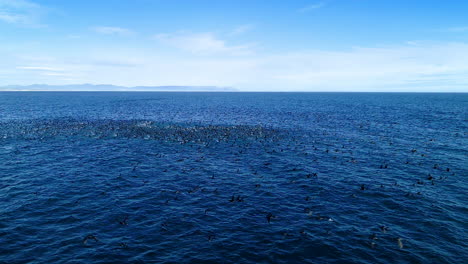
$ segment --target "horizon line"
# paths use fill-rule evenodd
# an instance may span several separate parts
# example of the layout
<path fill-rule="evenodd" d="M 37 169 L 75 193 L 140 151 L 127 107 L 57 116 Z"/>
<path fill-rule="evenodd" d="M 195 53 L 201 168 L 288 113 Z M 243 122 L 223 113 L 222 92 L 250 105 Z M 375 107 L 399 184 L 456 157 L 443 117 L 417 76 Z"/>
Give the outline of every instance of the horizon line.
<path fill-rule="evenodd" d="M 148 85 L 128 86 L 108 84 L 97 84 L 84 83 L 80 84 L 67 84 L 61 85 L 41 84 L 19 85 L 0 85 L 0 92 L 179 92 L 211 92 L 250 93 L 254 92 L 261 93 L 454 93 L 461 94 L 468 93 L 468 91 L 450 90 L 446 91 L 440 90 L 418 90 L 396 91 L 394 89 L 386 90 L 305 90 L 299 89 L 289 90 L 269 89 L 271 90 L 261 89 L 241 89 L 231 86 L 201 85 L 162 85 L 152 86 Z"/>
<path fill-rule="evenodd" d="M 406 93 L 408 94 L 413 93 L 417 93 L 422 94 L 422 93 L 445 94 L 464 94 L 468 93 L 468 91 L 402 91 L 304 91 L 300 90 L 292 91 L 284 91 L 262 90 L 247 90 L 225 91 L 213 90 L 215 91 L 197 90 L 190 91 L 184 90 L 176 90 L 172 91 L 168 90 L 153 90 L 155 91 L 147 90 L 133 90 L 135 91 L 127 90 L 71 90 L 67 91 L 61 90 L 2 90 L 0 87 L 0 93 L 16 93 L 14 92 L 22 93 L 31 92 L 46 93 L 50 92 L 59 93 L 76 93 L 80 92 L 101 93 L 142 93 L 396 93 Z"/>

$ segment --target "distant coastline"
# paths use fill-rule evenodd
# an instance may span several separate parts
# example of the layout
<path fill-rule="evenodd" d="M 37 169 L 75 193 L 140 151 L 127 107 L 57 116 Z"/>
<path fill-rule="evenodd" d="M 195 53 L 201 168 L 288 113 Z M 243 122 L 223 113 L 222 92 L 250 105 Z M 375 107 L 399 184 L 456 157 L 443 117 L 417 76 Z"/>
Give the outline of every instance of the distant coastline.
<path fill-rule="evenodd" d="M 261 89 L 257 90 L 247 89 L 245 90 L 232 87 L 214 86 L 179 86 L 175 85 L 171 86 L 124 86 L 101 84 L 97 85 L 93 84 L 82 84 L 60 85 L 35 84 L 31 85 L 12 85 L 0 86 L 0 92 L 228 92 L 251 93 L 434 93 L 438 94 L 442 93 L 453 94 L 466 94 L 466 91 L 430 91 L 414 91 L 386 90 L 376 91 L 354 90 L 301 90 L 265 90 Z"/>
<path fill-rule="evenodd" d="M 131 87 L 111 85 L 100 85 L 86 84 L 64 85 L 56 85 L 36 84 L 33 85 L 18 85 L 0 86 L 0 91 L 52 91 L 56 92 L 79 91 L 97 91 L 101 92 L 103 91 L 116 92 L 120 91 L 133 92 L 131 91 L 140 92 L 187 92 L 235 92 L 239 90 L 231 87 L 203 86 L 137 86 Z"/>

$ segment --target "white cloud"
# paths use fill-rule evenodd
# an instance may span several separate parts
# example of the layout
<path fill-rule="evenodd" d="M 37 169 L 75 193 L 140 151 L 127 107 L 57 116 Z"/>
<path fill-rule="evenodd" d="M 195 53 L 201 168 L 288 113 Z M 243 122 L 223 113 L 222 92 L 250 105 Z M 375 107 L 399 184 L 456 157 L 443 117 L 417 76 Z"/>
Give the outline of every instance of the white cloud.
<path fill-rule="evenodd" d="M 9 23 L 20 23 L 24 24 L 29 22 L 29 17 L 28 17 L 24 15 L 14 14 L 4 12 L 0 12 L 0 20 Z"/>
<path fill-rule="evenodd" d="M 128 86 L 149 85 L 208 85 L 236 87 L 242 90 L 279 91 L 455 91 L 468 92 L 468 43 L 433 43 L 417 42 L 410 45 L 406 44 L 380 47 L 357 47 L 346 51 L 323 50 L 307 50 L 287 53 L 269 54 L 254 53 L 247 56 L 202 56 L 186 54 L 172 54 L 154 49 L 140 50 L 109 47 L 81 54 L 74 52 L 66 57 L 54 57 L 50 54 L 26 54 L 21 57 L 12 58 L 11 53 L 0 54 L 0 58 L 7 54 L 7 60 L 0 61 L 0 72 L 8 76 L 8 80 L 1 78 L 0 85 L 42 83 L 56 84 L 89 83 L 99 84 L 106 83 Z M 18 66 L 17 72 L 12 72 L 12 65 Z"/>
<path fill-rule="evenodd" d="M 68 72 L 64 69 L 65 68 L 46 66 L 19 66 L 15 69 L 21 70 L 28 71 L 27 75 L 35 75 L 40 77 L 44 76 L 49 77 L 67 77 L 72 76 L 74 75 Z"/>
<path fill-rule="evenodd" d="M 468 32 L 468 26 L 464 26 L 466 27 L 454 27 L 447 29 L 447 31 L 452 32 Z"/>
<path fill-rule="evenodd" d="M 154 38 L 162 43 L 196 55 L 247 55 L 252 54 L 251 45 L 247 44 L 241 45 L 229 45 L 224 41 L 218 38 L 212 33 L 184 33 L 180 33 L 170 34 L 158 34 Z"/>
<path fill-rule="evenodd" d="M 24 0 L 0 0 L 0 8 L 14 8 L 18 9 L 31 8 L 35 8 L 39 7 L 39 5 L 30 1 Z"/>
<path fill-rule="evenodd" d="M 41 73 L 41 75 L 46 76 L 58 76 L 62 77 L 71 76 L 71 75 L 67 73 L 51 72 L 45 72 Z"/>
<path fill-rule="evenodd" d="M 16 68 L 19 69 L 26 70 L 43 71 L 63 71 L 63 69 L 55 68 L 44 66 L 20 66 Z"/>
<path fill-rule="evenodd" d="M 303 13 L 310 12 L 310 11 L 324 7 L 327 4 L 324 2 L 319 2 L 314 4 L 308 5 L 299 9 L 298 8 L 298 12 Z"/>
<path fill-rule="evenodd" d="M 22 0 L 0 0 L 0 21 L 12 24 L 18 24 L 30 26 L 40 26 L 39 21 L 41 16 L 45 11 L 45 9 L 39 5 L 30 1 Z"/>
<path fill-rule="evenodd" d="M 80 35 L 70 34 L 66 36 L 66 38 L 71 39 L 79 39 L 83 37 Z"/>
<path fill-rule="evenodd" d="M 102 26 L 98 26 L 100 27 L 95 27 L 91 29 L 96 32 L 101 34 L 112 35 L 129 36 L 134 34 L 134 32 L 128 29 L 119 27 L 114 27 Z"/>
<path fill-rule="evenodd" d="M 468 60 L 468 44 L 446 43 L 444 44 L 426 44 L 393 46 L 377 48 L 357 48 L 347 51 L 309 51 L 280 55 L 268 58 L 264 61 L 264 65 L 271 65 L 264 74 L 272 76 L 280 84 L 292 87 L 302 87 L 302 89 L 335 90 L 385 90 L 390 91 L 395 89 L 412 90 L 424 89 L 424 85 L 428 87 L 437 84 L 439 89 L 461 89 L 468 90 L 468 66 L 462 62 Z M 422 87 L 415 87 L 416 82 Z M 458 85 L 465 85 L 464 89 Z"/>
<path fill-rule="evenodd" d="M 249 24 L 245 25 L 242 25 L 237 27 L 229 33 L 229 36 L 235 36 L 243 34 L 253 29 L 253 26 Z"/>

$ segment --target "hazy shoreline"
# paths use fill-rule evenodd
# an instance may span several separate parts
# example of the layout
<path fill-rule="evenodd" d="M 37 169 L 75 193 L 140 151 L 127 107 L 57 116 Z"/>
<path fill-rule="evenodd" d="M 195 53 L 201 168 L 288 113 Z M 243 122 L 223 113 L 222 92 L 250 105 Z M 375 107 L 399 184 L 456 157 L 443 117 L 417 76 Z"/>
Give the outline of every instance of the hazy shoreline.
<path fill-rule="evenodd" d="M 244 90 L 231 87 L 205 86 L 130 86 L 104 85 L 83 84 L 63 85 L 32 84 L 34 85 L 14 85 L 0 86 L 0 92 L 196 92 L 247 93 L 396 93 L 416 93 L 420 94 L 429 93 L 441 94 L 446 93 L 466 94 L 468 92 L 460 91 L 390 91 L 386 90 L 378 91 L 362 91 L 358 90 L 352 91 L 322 91 L 288 90 Z"/>
<path fill-rule="evenodd" d="M 33 85 L 9 85 L 0 87 L 0 91 L 52 91 L 57 92 L 80 91 L 96 91 L 103 92 L 107 91 L 126 92 L 131 92 L 135 91 L 142 92 L 170 92 L 174 91 L 181 92 L 217 92 L 238 91 L 237 89 L 230 87 L 204 86 L 137 86 L 129 87 L 125 86 L 107 85 L 80 84 L 66 85 L 55 85 L 35 84 Z"/>

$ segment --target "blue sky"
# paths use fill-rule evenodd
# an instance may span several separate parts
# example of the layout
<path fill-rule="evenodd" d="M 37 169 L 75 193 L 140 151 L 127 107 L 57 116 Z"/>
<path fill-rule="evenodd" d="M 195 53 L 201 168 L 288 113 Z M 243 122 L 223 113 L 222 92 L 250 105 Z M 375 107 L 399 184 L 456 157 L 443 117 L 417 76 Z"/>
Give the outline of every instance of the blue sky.
<path fill-rule="evenodd" d="M 434 0 L 386 0 L 263 1 L 251 0 L 247 1 L 117 0 L 108 1 L 18 0 L 0 0 L 0 86 L 42 83 L 55 85 L 85 83 L 131 86 L 146 85 L 207 85 L 235 87 L 247 91 L 456 91 L 468 92 L 468 1 Z"/>

